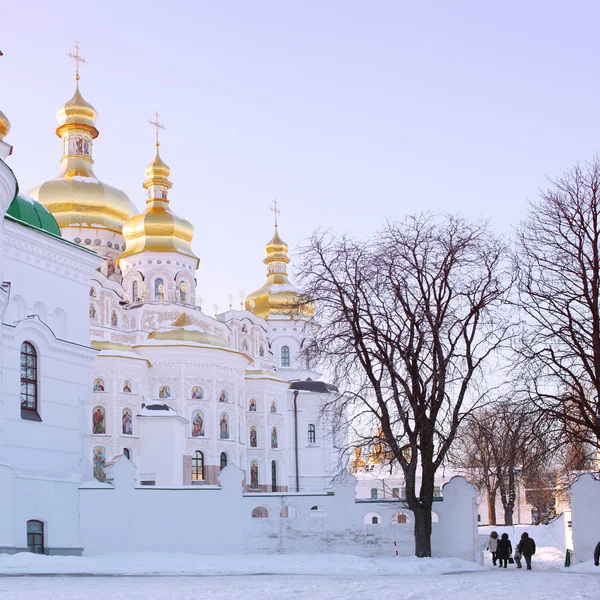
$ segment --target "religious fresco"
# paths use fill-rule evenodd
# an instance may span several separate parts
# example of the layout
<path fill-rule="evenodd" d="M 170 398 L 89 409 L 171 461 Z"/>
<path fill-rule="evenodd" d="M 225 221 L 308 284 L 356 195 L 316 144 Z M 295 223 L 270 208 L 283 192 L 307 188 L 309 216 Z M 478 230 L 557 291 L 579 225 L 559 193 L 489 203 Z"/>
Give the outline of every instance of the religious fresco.
<path fill-rule="evenodd" d="M 257 447 L 257 432 L 256 427 L 252 426 L 251 428 L 250 426 L 250 447 L 255 448 Z"/>
<path fill-rule="evenodd" d="M 200 437 L 205 435 L 204 428 L 204 422 L 202 412 L 197 410 L 192 413 L 192 437 Z"/>
<path fill-rule="evenodd" d="M 116 311 L 112 311 L 111 318 L 111 326 L 113 327 L 117 327 L 118 325 L 118 320 Z"/>
<path fill-rule="evenodd" d="M 264 357 L 265 352 L 264 351 L 264 347 L 261 345 L 259 349 L 259 355 L 260 357 Z"/>
<path fill-rule="evenodd" d="M 90 289 L 89 296 L 93 298 L 97 297 L 96 296 L 96 292 L 94 287 L 91 287 Z"/>
<path fill-rule="evenodd" d="M 94 392 L 104 392 L 105 390 L 104 384 L 103 380 L 98 378 L 94 380 L 93 389 Z"/>
<path fill-rule="evenodd" d="M 114 274 L 116 269 L 115 264 L 115 260 L 111 258 L 109 258 L 106 263 L 107 265 L 107 277 L 109 277 Z"/>
<path fill-rule="evenodd" d="M 241 329 L 242 333 L 247 333 L 247 328 L 246 324 L 243 324 Z"/>
<path fill-rule="evenodd" d="M 220 439 L 229 439 L 229 428 L 228 417 L 226 413 L 221 413 L 219 425 L 220 427 Z"/>
<path fill-rule="evenodd" d="M 250 487 L 256 489 L 260 488 L 259 487 L 258 476 L 258 465 L 256 461 L 252 461 L 251 463 L 250 470 L 250 482 L 251 480 Z"/>
<path fill-rule="evenodd" d="M 93 304 L 90 304 L 89 311 L 89 318 L 92 319 L 96 319 L 96 310 Z"/>
<path fill-rule="evenodd" d="M 186 282 L 182 281 L 180 284 L 179 288 L 180 294 L 180 302 L 185 304 L 187 301 L 187 291 L 188 287 Z"/>
<path fill-rule="evenodd" d="M 91 142 L 87 138 L 80 136 L 77 136 L 69 138 L 68 143 L 68 154 L 73 155 L 85 156 L 90 157 L 91 147 Z"/>
<path fill-rule="evenodd" d="M 169 399 L 171 396 L 171 394 L 169 386 L 165 385 L 163 385 L 159 390 L 159 398 L 164 399 Z"/>
<path fill-rule="evenodd" d="M 248 344 L 246 340 L 244 340 L 242 344 L 242 352 L 246 353 L 246 355 L 249 351 Z"/>
<path fill-rule="evenodd" d="M 278 438 L 277 429 L 276 427 L 272 427 L 271 434 L 271 448 L 273 449 L 277 449 L 278 447 Z"/>
<path fill-rule="evenodd" d="M 93 410 L 93 434 L 106 434 L 105 412 L 104 408 L 100 406 L 96 406 Z"/>
<path fill-rule="evenodd" d="M 229 396 L 228 392 L 224 389 L 222 389 L 220 393 L 219 400 L 219 402 L 223 402 L 225 403 L 229 402 Z"/>
<path fill-rule="evenodd" d="M 154 283 L 154 299 L 157 300 L 161 300 L 161 302 L 164 298 L 164 282 L 162 278 L 157 278 Z"/>
<path fill-rule="evenodd" d="M 124 408 L 122 416 L 122 434 L 127 435 L 132 435 L 133 431 L 132 430 L 132 413 L 130 409 Z"/>
<path fill-rule="evenodd" d="M 257 405 L 256 400 L 252 399 L 249 404 L 249 411 L 252 412 L 256 412 L 257 410 Z"/>
<path fill-rule="evenodd" d="M 93 474 L 96 479 L 101 482 L 106 482 L 106 475 L 104 470 L 106 461 L 106 455 L 104 447 L 95 447 L 93 451 Z"/>
<path fill-rule="evenodd" d="M 129 380 L 125 380 L 123 384 L 123 390 L 121 390 L 125 393 L 131 393 L 132 390 L 131 383 Z"/>
<path fill-rule="evenodd" d="M 191 392 L 191 399 L 198 400 L 202 400 L 204 397 L 204 393 L 203 389 L 199 386 L 193 386 Z"/>
<path fill-rule="evenodd" d="M 275 401 L 272 401 L 270 407 L 270 412 L 273 413 L 277 413 L 277 405 Z"/>

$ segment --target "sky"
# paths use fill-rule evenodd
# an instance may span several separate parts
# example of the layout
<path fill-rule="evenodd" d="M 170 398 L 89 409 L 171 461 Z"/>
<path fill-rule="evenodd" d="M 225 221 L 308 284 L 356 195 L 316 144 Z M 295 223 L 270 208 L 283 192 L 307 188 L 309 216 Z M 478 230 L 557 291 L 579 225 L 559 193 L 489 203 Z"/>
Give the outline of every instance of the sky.
<path fill-rule="evenodd" d="M 590 1 L 449 1 L 269 0 L 134 2 L 130 0 L 79 1 L 66 5 L 48 0 L 3 3 L 0 12 L 0 106 L 13 125 L 7 141 L 15 147 L 9 161 L 24 191 L 58 174 L 61 143 L 54 133 L 56 109 L 73 95 L 74 64 L 67 56 L 76 38 L 87 62 L 81 69 L 81 92 L 98 111 L 100 136 L 94 144 L 95 173 L 101 180 L 125 191 L 141 211 L 145 205 L 144 168 L 153 158 L 154 131 L 147 121 L 157 109 L 167 129 L 161 137 L 161 156 L 171 168 L 171 208 L 195 226 L 193 249 L 202 259 L 196 279 L 208 313 L 215 302 L 225 311 L 229 294 L 250 293 L 265 280 L 264 247 L 274 230 L 270 205 L 276 197 L 281 209 L 279 232 L 292 250 L 319 227 L 367 238 L 386 220 L 425 210 L 488 217 L 499 232 L 508 235 L 549 178 L 557 176 L 578 161 L 591 158 L 600 148 L 600 59 L 597 24 L 600 19 L 600 3 Z"/>

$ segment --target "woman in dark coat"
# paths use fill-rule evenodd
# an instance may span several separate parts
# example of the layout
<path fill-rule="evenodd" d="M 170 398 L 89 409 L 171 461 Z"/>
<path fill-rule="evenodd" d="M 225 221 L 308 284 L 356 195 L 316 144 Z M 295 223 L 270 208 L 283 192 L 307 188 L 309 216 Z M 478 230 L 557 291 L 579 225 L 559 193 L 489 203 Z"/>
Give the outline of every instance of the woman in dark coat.
<path fill-rule="evenodd" d="M 498 541 L 497 550 L 497 556 L 499 563 L 499 567 L 507 568 L 508 560 L 509 557 L 512 553 L 512 545 L 510 541 L 507 533 L 503 533 L 500 540 Z"/>

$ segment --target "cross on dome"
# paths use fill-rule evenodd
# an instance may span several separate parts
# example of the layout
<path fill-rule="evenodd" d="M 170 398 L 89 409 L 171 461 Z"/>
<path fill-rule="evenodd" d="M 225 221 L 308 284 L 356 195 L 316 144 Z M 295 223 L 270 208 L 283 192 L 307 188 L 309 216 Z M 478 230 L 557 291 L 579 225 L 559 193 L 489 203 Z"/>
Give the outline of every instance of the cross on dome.
<path fill-rule="evenodd" d="M 157 110 L 154 114 L 155 119 L 153 120 L 148 120 L 147 122 L 152 125 L 155 129 L 156 137 L 156 144 L 158 147 L 159 143 L 159 129 L 166 130 L 166 127 L 159 122 L 159 114 Z"/>
<path fill-rule="evenodd" d="M 80 48 L 79 47 L 79 43 L 76 39 L 74 45 L 75 49 L 75 53 L 70 52 L 66 54 L 75 61 L 76 69 L 76 73 L 75 78 L 77 81 L 80 79 L 79 72 L 79 63 L 87 64 L 87 62 L 79 53 Z"/>
<path fill-rule="evenodd" d="M 274 199 L 272 206 L 270 209 L 272 213 L 273 211 L 274 217 L 274 224 L 277 229 L 278 226 L 278 216 L 282 214 L 281 210 L 278 208 L 278 204 L 276 199 Z"/>

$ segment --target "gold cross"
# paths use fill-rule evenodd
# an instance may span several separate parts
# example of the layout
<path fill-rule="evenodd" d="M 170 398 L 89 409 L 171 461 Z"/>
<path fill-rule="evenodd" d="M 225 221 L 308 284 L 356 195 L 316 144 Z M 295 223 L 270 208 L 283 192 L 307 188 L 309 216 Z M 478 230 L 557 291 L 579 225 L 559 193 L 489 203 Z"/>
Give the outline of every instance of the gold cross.
<path fill-rule="evenodd" d="M 156 144 L 158 147 L 159 143 L 159 129 L 166 130 L 165 126 L 159 123 L 159 115 L 158 111 L 153 115 L 155 116 L 155 120 L 148 120 L 148 123 L 155 127 L 156 133 Z"/>
<path fill-rule="evenodd" d="M 76 39 L 74 44 L 75 50 L 75 55 L 71 52 L 67 53 L 69 57 L 75 60 L 76 68 L 76 74 L 75 78 L 77 81 L 80 79 L 79 72 L 79 63 L 87 64 L 87 62 L 79 53 L 79 43 Z"/>
<path fill-rule="evenodd" d="M 281 210 L 278 208 L 278 204 L 276 199 L 275 199 L 271 208 L 270 209 L 272 213 L 273 211 L 274 217 L 274 222 L 276 228 L 278 225 L 278 216 L 282 214 Z"/>

